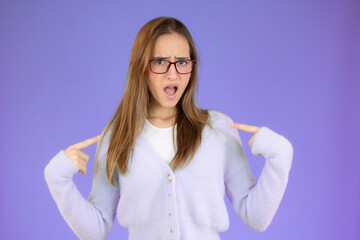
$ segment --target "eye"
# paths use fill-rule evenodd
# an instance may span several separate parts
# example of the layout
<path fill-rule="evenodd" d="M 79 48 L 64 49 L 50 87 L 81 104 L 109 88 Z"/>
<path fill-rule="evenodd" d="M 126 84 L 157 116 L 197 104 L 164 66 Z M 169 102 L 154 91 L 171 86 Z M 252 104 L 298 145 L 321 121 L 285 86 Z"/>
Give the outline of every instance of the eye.
<path fill-rule="evenodd" d="M 183 66 L 186 66 L 188 63 L 188 61 L 184 60 L 180 60 L 178 63 Z"/>
<path fill-rule="evenodd" d="M 155 64 L 158 65 L 162 65 L 166 62 L 164 60 L 158 59 L 152 62 Z"/>

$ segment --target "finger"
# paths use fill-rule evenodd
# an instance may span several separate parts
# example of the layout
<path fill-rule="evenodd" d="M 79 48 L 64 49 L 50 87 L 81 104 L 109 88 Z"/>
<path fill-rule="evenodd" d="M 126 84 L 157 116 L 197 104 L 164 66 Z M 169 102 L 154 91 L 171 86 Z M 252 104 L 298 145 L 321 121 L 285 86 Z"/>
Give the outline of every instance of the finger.
<path fill-rule="evenodd" d="M 72 148 L 81 149 L 85 148 L 95 143 L 101 139 L 101 135 L 100 135 L 93 137 L 78 143 L 71 146 Z"/>
<path fill-rule="evenodd" d="M 238 129 L 252 133 L 256 133 L 260 128 L 256 126 L 249 125 L 237 123 L 232 123 L 231 126 Z"/>
<path fill-rule="evenodd" d="M 254 139 L 257 134 L 258 133 L 254 133 L 250 139 L 249 142 L 248 142 L 251 147 L 252 147 Z"/>
<path fill-rule="evenodd" d="M 82 175 L 85 176 L 86 172 L 86 170 L 79 170 L 79 173 L 80 171 Z"/>
<path fill-rule="evenodd" d="M 81 174 L 84 175 L 86 174 L 86 164 L 84 162 L 80 162 L 82 163 L 79 163 L 79 172 L 83 173 Z"/>
<path fill-rule="evenodd" d="M 89 155 L 77 149 L 73 149 L 74 152 L 78 155 L 84 160 L 85 160 L 86 164 L 87 163 L 90 157 L 89 156 Z"/>
<path fill-rule="evenodd" d="M 77 149 L 73 148 L 69 148 L 65 150 L 66 152 L 65 154 L 67 155 L 69 159 L 77 161 L 84 161 L 86 162 L 89 155 L 88 155 L 81 151 Z"/>
<path fill-rule="evenodd" d="M 87 171 L 87 169 L 85 165 L 82 169 L 82 175 L 85 176 Z"/>
<path fill-rule="evenodd" d="M 82 157 L 82 156 L 77 153 L 71 153 L 69 157 L 70 160 L 80 169 L 81 169 L 81 166 L 86 166 L 87 162 L 87 159 Z M 75 149 L 71 149 L 69 150 L 76 151 L 76 149 Z"/>
<path fill-rule="evenodd" d="M 65 149 L 66 153 L 64 154 L 71 156 L 78 156 L 84 159 L 88 159 L 89 157 L 89 155 L 85 153 L 78 149 L 71 147 L 69 147 L 66 151 Z"/>

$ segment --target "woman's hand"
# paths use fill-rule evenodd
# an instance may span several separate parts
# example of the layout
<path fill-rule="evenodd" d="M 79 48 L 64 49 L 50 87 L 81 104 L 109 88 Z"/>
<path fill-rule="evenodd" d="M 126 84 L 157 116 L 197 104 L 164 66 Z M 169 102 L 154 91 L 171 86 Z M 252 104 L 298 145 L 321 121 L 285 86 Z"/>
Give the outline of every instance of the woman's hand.
<path fill-rule="evenodd" d="M 248 143 L 249 143 L 250 147 L 252 147 L 253 141 L 255 137 L 255 136 L 260 129 L 260 127 L 259 127 L 248 125 L 237 123 L 232 123 L 231 126 L 238 129 L 252 133 L 254 133 L 254 134 L 250 139 Z M 258 154 L 258 156 L 263 156 L 260 154 Z"/>
<path fill-rule="evenodd" d="M 86 169 L 86 165 L 89 159 L 89 155 L 88 155 L 81 151 L 80 150 L 89 146 L 95 143 L 101 139 L 101 135 L 99 135 L 83 141 L 70 146 L 65 150 L 64 151 L 65 155 L 80 169 L 79 172 L 81 171 L 84 176 L 85 176 L 87 170 Z"/>

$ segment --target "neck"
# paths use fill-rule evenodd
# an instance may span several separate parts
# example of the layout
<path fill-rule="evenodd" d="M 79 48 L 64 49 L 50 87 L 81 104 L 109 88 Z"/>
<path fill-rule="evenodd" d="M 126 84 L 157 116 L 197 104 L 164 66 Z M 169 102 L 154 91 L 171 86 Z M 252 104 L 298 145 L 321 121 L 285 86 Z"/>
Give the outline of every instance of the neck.
<path fill-rule="evenodd" d="M 176 114 L 176 109 L 175 107 L 171 108 L 155 107 L 151 107 L 149 116 L 147 117 L 150 118 L 156 118 L 164 120 L 167 120 L 175 118 Z"/>
<path fill-rule="evenodd" d="M 176 106 L 171 108 L 163 107 L 152 102 L 151 101 L 150 108 L 150 112 L 147 118 L 153 125 L 160 127 L 165 127 L 172 126 L 175 124 L 176 114 L 176 110 L 177 112 Z"/>

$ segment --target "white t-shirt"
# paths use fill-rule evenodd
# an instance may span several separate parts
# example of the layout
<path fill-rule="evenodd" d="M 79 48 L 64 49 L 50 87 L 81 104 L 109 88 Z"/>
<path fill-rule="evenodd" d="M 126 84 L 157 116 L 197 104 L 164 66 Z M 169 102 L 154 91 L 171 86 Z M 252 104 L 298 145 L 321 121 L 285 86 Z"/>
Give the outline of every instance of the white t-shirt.
<path fill-rule="evenodd" d="M 175 150 L 174 145 L 172 139 L 172 131 L 174 127 L 174 126 L 169 127 L 165 128 L 160 128 L 153 125 L 146 119 L 146 122 L 143 129 L 141 133 L 145 138 L 166 162 L 170 163 L 175 154 Z M 176 138 L 176 123 L 175 125 L 175 140 Z"/>

